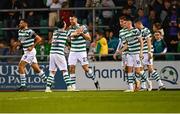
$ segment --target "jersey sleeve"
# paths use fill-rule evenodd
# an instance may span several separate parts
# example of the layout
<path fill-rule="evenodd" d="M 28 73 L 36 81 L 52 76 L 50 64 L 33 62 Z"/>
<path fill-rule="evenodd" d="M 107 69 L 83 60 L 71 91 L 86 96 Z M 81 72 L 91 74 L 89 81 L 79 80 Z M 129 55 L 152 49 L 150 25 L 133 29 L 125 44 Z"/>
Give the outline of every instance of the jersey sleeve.
<path fill-rule="evenodd" d="M 139 40 L 139 38 L 142 38 L 142 34 L 140 30 L 136 29 L 135 30 L 135 34 Z"/>
<path fill-rule="evenodd" d="M 152 37 L 152 35 L 149 29 L 147 29 L 144 37 L 146 39 Z"/>
<path fill-rule="evenodd" d="M 67 36 L 68 38 L 71 34 L 71 32 L 70 28 L 67 32 Z"/>
<path fill-rule="evenodd" d="M 83 25 L 82 24 L 83 29 L 83 33 L 86 34 L 88 33 L 89 35 L 89 32 L 87 26 Z"/>
<path fill-rule="evenodd" d="M 36 31 L 31 30 L 29 34 L 30 34 L 30 36 L 35 38 L 37 35 L 35 32 Z"/>
<path fill-rule="evenodd" d="M 18 32 L 18 39 L 20 42 L 21 38 L 19 34 L 20 34 L 20 29 Z"/>

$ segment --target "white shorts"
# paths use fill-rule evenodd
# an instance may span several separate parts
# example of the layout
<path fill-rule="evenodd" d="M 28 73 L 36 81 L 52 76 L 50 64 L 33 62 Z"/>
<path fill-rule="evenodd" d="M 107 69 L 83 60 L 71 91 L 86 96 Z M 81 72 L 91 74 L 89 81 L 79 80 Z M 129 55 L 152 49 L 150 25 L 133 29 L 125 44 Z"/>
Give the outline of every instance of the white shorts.
<path fill-rule="evenodd" d="M 35 48 L 33 48 L 32 51 L 28 51 L 24 52 L 24 53 L 20 61 L 24 61 L 30 64 L 30 65 L 34 63 L 37 63 L 36 52 Z"/>
<path fill-rule="evenodd" d="M 89 64 L 87 57 L 87 53 L 85 52 L 71 52 L 69 53 L 68 64 L 71 65 L 77 65 L 75 64 L 79 61 L 81 65 L 84 65 Z"/>
<path fill-rule="evenodd" d="M 127 66 L 134 67 L 142 67 L 142 61 L 140 59 L 139 54 L 128 54 L 127 57 Z"/>
<path fill-rule="evenodd" d="M 143 56 L 144 57 L 143 60 L 143 65 L 153 65 L 153 59 L 152 57 L 149 61 L 148 58 L 148 53 L 144 53 Z"/>
<path fill-rule="evenodd" d="M 67 70 L 67 63 L 65 57 L 65 56 L 57 54 L 50 54 L 49 68 L 50 71 L 57 71 L 57 67 L 59 70 Z"/>
<path fill-rule="evenodd" d="M 122 54 L 122 67 L 128 66 L 127 65 L 127 54 Z"/>

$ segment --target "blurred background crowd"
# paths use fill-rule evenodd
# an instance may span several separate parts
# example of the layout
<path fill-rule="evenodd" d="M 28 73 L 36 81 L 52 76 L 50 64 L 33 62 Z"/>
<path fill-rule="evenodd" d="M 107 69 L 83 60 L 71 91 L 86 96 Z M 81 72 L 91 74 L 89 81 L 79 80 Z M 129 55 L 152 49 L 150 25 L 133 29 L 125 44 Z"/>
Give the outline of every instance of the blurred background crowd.
<path fill-rule="evenodd" d="M 17 50 L 12 48 L 13 43 L 18 40 L 17 34 L 19 21 L 22 17 L 23 12 L 14 10 L 19 9 L 33 9 L 25 12 L 25 17 L 29 22 L 29 27 L 49 27 L 47 28 L 34 29 L 43 39 L 40 45 L 36 46 L 37 51 L 37 55 L 40 55 L 39 60 L 46 61 L 47 57 L 43 56 L 49 54 L 50 46 L 49 40 L 52 36 L 53 28 L 58 20 L 59 19 L 63 19 L 69 26 L 69 16 L 74 14 L 78 17 L 79 23 L 87 25 L 91 34 L 93 39 L 91 42 L 87 42 L 87 50 L 89 55 L 89 59 L 93 61 L 104 60 L 113 60 L 112 55 L 116 50 L 119 40 L 118 36 L 120 28 L 119 21 L 119 16 L 125 15 L 131 18 L 132 20 L 139 19 L 143 22 L 144 26 L 148 27 L 152 31 L 154 49 L 154 53 L 161 54 L 155 57 L 156 60 L 180 60 L 180 55 L 176 55 L 176 54 L 180 53 L 180 17 L 179 19 L 180 13 L 180 0 L 0 0 L 0 55 L 21 55 L 22 51 L 21 49 Z M 92 9 L 86 10 L 68 10 L 68 8 L 97 8 L 95 11 L 95 20 L 93 20 L 93 14 Z M 40 11 L 32 10 L 36 8 L 50 8 L 48 9 L 59 8 L 58 14 L 56 10 Z M 0 57 L 0 61 L 4 61 L 13 62 L 18 58 L 11 58 L 9 59 Z M 175 55 L 167 55 L 163 55 L 166 53 L 175 53 Z M 93 30 L 96 26 L 96 32 L 93 34 Z M 3 10 L 12 10 L 8 12 L 3 12 Z M 95 26 L 93 26 L 93 21 L 95 21 Z M 99 9 L 101 8 L 108 8 L 106 9 Z M 68 54 L 68 47 L 66 51 Z M 62 7 L 65 10 L 61 10 Z M 117 7 L 120 9 L 115 9 Z"/>

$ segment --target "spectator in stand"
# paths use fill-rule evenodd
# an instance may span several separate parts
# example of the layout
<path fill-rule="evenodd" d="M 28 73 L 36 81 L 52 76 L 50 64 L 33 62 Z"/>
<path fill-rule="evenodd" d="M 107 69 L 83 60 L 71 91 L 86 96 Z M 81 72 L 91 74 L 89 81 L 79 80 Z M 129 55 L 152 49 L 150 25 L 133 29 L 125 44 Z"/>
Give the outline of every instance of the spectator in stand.
<path fill-rule="evenodd" d="M 84 6 L 89 7 L 95 7 L 100 6 L 100 1 L 102 0 L 86 0 L 86 5 Z"/>
<path fill-rule="evenodd" d="M 154 51 L 155 54 L 159 54 L 157 55 L 155 55 L 155 60 L 164 60 L 165 58 L 164 54 L 167 52 L 167 45 L 163 38 L 163 37 L 160 31 L 156 31 L 154 34 L 155 39 L 154 39 L 153 43 Z"/>
<path fill-rule="evenodd" d="M 152 32 L 160 31 L 162 36 L 164 37 L 164 32 L 163 28 L 162 28 L 160 23 L 158 22 L 156 23 L 154 23 L 153 26 L 152 30 L 154 30 Z"/>
<path fill-rule="evenodd" d="M 4 27 L 12 28 L 16 28 L 17 27 L 20 16 L 19 12 L 7 12 L 4 19 Z M 8 0 L 5 5 L 6 7 L 4 8 L 12 10 L 19 9 L 21 8 L 20 2 L 17 0 Z M 9 43 L 10 42 L 10 38 L 14 37 L 17 38 L 17 31 L 15 30 L 7 30 L 5 33 L 4 40 Z"/>
<path fill-rule="evenodd" d="M 162 12 L 161 10 L 160 15 L 161 23 L 164 25 L 168 24 L 166 22 L 166 20 L 169 13 L 170 13 L 170 9 L 171 5 L 170 0 L 165 0 L 163 1 Z"/>
<path fill-rule="evenodd" d="M 159 17 L 159 15 L 161 12 L 162 8 L 163 0 L 151 0 L 150 3 L 150 7 L 154 10 L 155 10 L 158 17 Z"/>
<path fill-rule="evenodd" d="M 112 18 L 114 14 L 113 10 L 102 10 L 103 24 L 104 25 L 109 25 L 109 23 Z M 108 8 L 112 7 L 115 7 L 115 5 L 113 1 L 114 0 L 102 0 L 101 2 L 101 6 L 104 7 L 110 7 Z"/>
<path fill-rule="evenodd" d="M 10 45 L 8 55 L 17 56 L 22 55 L 22 49 L 19 47 L 15 48 L 15 46 L 17 42 L 17 38 L 11 38 L 10 41 Z M 12 58 L 8 58 L 8 62 L 10 63 L 17 62 L 21 59 L 17 57 L 10 57 Z"/>
<path fill-rule="evenodd" d="M 96 47 L 96 53 L 100 55 L 99 56 L 99 58 L 96 59 L 98 60 L 100 58 L 101 61 L 103 61 L 107 60 L 108 54 L 108 45 L 107 40 L 104 36 L 102 31 L 98 31 L 98 33 L 96 37 L 98 38 L 96 38 L 98 41 Z"/>
<path fill-rule="evenodd" d="M 130 12 L 132 18 L 134 18 L 136 14 L 137 9 L 134 5 L 135 1 L 134 3 L 134 0 L 127 0 L 127 5 L 125 5 L 125 8 L 129 10 L 128 12 Z"/>
<path fill-rule="evenodd" d="M 32 11 L 28 11 L 27 13 L 26 11 L 26 17 L 29 23 L 29 26 L 32 27 L 38 27 L 40 22 L 41 16 L 42 18 L 41 12 Z M 37 8 L 45 8 L 45 6 L 42 0 L 20 0 L 21 6 L 21 7 L 25 9 L 26 8 L 30 9 Z"/>
<path fill-rule="evenodd" d="M 127 0 L 113 0 L 114 4 L 115 4 L 115 7 L 124 7 L 127 4 Z M 114 15 L 112 20 L 115 18 L 116 21 L 118 21 L 119 17 L 118 17 L 119 15 L 121 15 L 122 9 L 116 9 L 116 10 L 114 10 Z M 111 22 L 110 25 L 111 25 Z M 118 15 L 118 16 L 117 16 Z"/>
<path fill-rule="evenodd" d="M 109 33 L 108 44 L 108 52 L 109 54 L 113 54 L 117 51 L 116 50 L 119 43 L 119 39 L 118 38 L 114 36 L 114 33 L 111 29 Z M 111 57 L 110 55 L 109 60 L 114 60 L 112 55 Z"/>
<path fill-rule="evenodd" d="M 149 15 L 149 20 L 150 30 L 153 31 L 153 24 L 157 22 L 160 22 L 160 20 L 157 15 L 155 10 L 150 10 Z"/>
<path fill-rule="evenodd" d="M 90 7 L 100 7 L 100 2 L 101 4 L 100 0 L 86 0 L 85 8 L 86 6 L 87 8 Z M 88 23 L 92 23 L 93 19 L 93 15 L 91 10 L 89 11 L 88 12 L 88 17 L 87 15 L 88 19 L 88 21 L 87 19 Z M 96 11 L 96 16 L 99 16 L 99 11 Z"/>
<path fill-rule="evenodd" d="M 19 55 L 17 54 L 21 55 L 21 53 L 22 49 L 20 52 L 20 47 L 15 48 L 15 46 L 14 46 L 17 42 L 17 38 L 11 38 L 10 41 L 10 47 L 9 54 L 12 55 Z"/>
<path fill-rule="evenodd" d="M 138 8 L 138 19 L 142 22 L 145 27 L 150 28 L 148 17 L 144 14 L 144 10 L 140 8 L 139 10 Z"/>
<path fill-rule="evenodd" d="M 96 55 L 94 54 L 97 54 L 97 49 L 96 51 L 97 44 L 99 40 L 99 33 L 97 32 L 96 31 L 94 37 L 91 38 L 93 38 L 92 42 L 93 41 L 90 45 L 89 51 L 88 54 L 89 55 L 91 56 L 88 56 L 88 60 L 89 59 L 92 61 L 96 61 Z"/>
<path fill-rule="evenodd" d="M 29 26 L 32 27 L 34 22 L 36 21 L 34 19 L 33 21 L 34 13 L 33 11 L 29 11 L 31 12 L 26 12 L 26 17 L 29 23 Z M 30 5 L 28 1 L 31 1 L 32 3 L 32 0 L 19 0 L 21 5 L 21 8 L 26 9 L 30 8 Z M 34 3 L 34 5 L 35 5 L 35 4 Z"/>
<path fill-rule="evenodd" d="M 0 55 L 6 56 L 7 54 L 8 56 L 9 49 L 8 44 L 4 41 L 0 41 Z M 7 58 L 5 56 L 4 58 L 0 58 L 0 62 L 8 62 Z"/>
<path fill-rule="evenodd" d="M 71 10 L 60 10 L 60 18 L 65 21 L 65 22 L 67 26 L 67 28 L 70 24 L 69 17 L 73 14 Z M 69 6 L 68 2 L 66 1 L 67 2 L 63 2 L 62 7 L 63 8 L 68 8 Z"/>
<path fill-rule="evenodd" d="M 62 3 L 68 0 L 47 0 L 46 5 L 48 7 L 52 9 L 49 13 L 49 22 L 48 23 L 49 27 L 53 27 L 51 28 L 55 27 L 55 25 L 58 20 L 58 19 L 59 13 L 58 15 L 56 10 L 53 10 L 53 7 L 55 9 L 56 8 L 60 9 L 62 7 Z M 51 42 L 53 31 L 53 29 L 51 29 L 48 34 L 48 38 L 49 42 Z"/>
<path fill-rule="evenodd" d="M 87 11 L 85 10 L 75 10 L 75 12 L 74 12 L 77 17 L 78 17 L 78 21 L 80 21 L 80 23 L 83 23 L 84 19 L 85 21 L 87 17 Z M 85 7 L 86 3 L 86 0 L 73 0 L 74 2 L 74 7 Z"/>
<path fill-rule="evenodd" d="M 170 50 L 168 51 L 173 52 L 177 52 L 177 45 L 176 41 L 178 40 L 177 36 L 178 32 L 178 20 L 177 11 L 176 13 L 177 9 L 176 8 L 172 8 L 171 11 L 170 16 L 168 16 L 169 18 L 168 17 L 169 21 L 168 19 L 169 26 L 168 29 L 169 27 L 168 32 L 168 36 L 170 39 L 170 43 L 169 48 Z"/>
<path fill-rule="evenodd" d="M 96 61 L 95 52 L 96 54 L 96 41 L 95 40 L 91 43 L 88 53 L 88 60 L 92 61 Z"/>
<path fill-rule="evenodd" d="M 135 0 L 135 4 L 137 9 L 141 9 L 140 8 L 144 10 L 144 14 L 147 15 L 149 14 L 149 5 L 151 0 Z"/>

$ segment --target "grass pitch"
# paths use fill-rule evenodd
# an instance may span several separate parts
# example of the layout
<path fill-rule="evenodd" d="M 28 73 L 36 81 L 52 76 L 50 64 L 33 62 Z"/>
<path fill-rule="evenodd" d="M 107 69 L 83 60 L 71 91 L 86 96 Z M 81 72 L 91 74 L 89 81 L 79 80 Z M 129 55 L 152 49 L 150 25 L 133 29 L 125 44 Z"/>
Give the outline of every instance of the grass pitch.
<path fill-rule="evenodd" d="M 98 112 L 105 113 L 114 113 L 119 112 L 117 113 L 123 112 L 123 113 L 127 112 L 130 113 L 132 112 L 137 113 L 141 112 L 145 113 L 149 113 L 158 112 L 156 113 L 180 112 L 180 91 L 178 90 L 174 90 L 172 91 L 159 91 L 143 92 L 125 93 L 121 91 L 91 91 L 69 92 L 65 92 L 61 91 L 49 93 L 41 92 L 1 92 L 0 95 L 0 113 L 4 112 L 9 113 L 13 112 L 16 113 L 24 112 L 29 113 L 33 112 L 36 113 L 51 113 L 55 112 L 57 113 L 61 112 L 62 113 L 66 112 L 70 113 L 74 112 L 79 113 L 83 112 L 84 113 L 93 113 L 91 112 L 100 113 Z"/>

